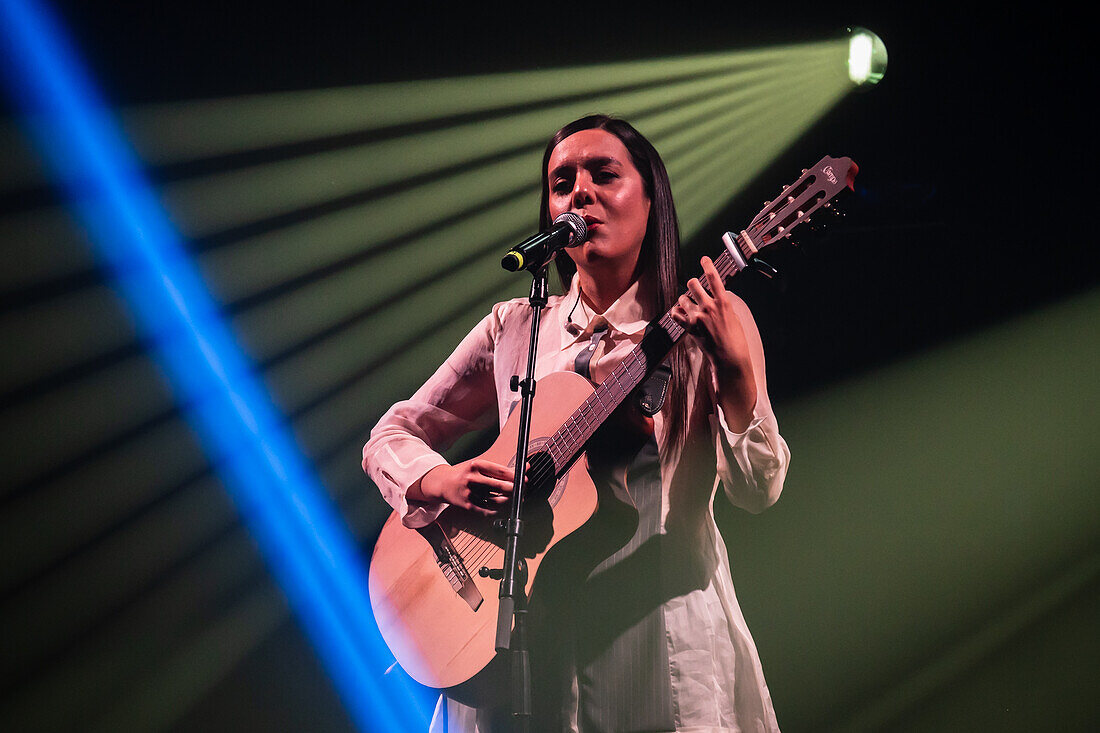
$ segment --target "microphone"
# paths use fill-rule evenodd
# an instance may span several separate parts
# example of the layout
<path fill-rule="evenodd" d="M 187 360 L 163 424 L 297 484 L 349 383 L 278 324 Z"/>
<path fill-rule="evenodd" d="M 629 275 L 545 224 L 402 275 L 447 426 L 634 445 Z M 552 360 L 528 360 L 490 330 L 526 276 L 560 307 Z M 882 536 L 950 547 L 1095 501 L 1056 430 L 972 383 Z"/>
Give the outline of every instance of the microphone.
<path fill-rule="evenodd" d="M 557 217 L 550 228 L 531 237 L 512 248 L 501 261 L 501 266 L 507 271 L 516 272 L 522 269 L 536 269 L 545 265 L 551 261 L 559 250 L 565 247 L 574 247 L 583 243 L 587 236 L 587 226 L 583 218 L 573 212 L 564 212 Z"/>

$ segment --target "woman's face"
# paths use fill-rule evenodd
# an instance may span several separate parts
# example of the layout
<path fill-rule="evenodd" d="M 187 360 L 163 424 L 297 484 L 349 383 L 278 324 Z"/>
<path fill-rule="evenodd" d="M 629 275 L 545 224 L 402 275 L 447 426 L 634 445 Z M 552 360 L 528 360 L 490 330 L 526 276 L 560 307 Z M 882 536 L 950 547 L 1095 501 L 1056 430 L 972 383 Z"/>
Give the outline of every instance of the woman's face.
<path fill-rule="evenodd" d="M 583 245 L 565 250 L 579 268 L 593 273 L 606 267 L 635 269 L 647 228 L 650 204 L 642 177 L 634 166 L 630 155 L 623 143 L 614 135 L 604 130 L 593 129 L 580 131 L 564 139 L 553 149 L 548 163 L 549 209 L 551 221 L 564 212 L 573 212 L 583 217 L 588 227 L 588 237 Z"/>

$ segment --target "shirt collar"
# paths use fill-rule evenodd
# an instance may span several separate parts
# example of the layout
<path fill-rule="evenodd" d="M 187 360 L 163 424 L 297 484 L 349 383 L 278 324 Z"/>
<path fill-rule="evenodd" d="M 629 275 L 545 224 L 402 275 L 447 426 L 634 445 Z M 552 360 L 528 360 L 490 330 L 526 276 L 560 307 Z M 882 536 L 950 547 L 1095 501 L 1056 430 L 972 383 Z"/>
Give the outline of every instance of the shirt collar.
<path fill-rule="evenodd" d="M 631 336 L 643 334 L 652 317 L 648 308 L 641 297 L 642 279 L 637 280 L 602 314 L 595 314 L 582 302 L 578 274 L 574 274 L 570 289 L 562 301 L 561 318 L 561 327 L 574 338 L 572 342 L 589 338 L 596 329 L 605 325 L 612 330 Z"/>

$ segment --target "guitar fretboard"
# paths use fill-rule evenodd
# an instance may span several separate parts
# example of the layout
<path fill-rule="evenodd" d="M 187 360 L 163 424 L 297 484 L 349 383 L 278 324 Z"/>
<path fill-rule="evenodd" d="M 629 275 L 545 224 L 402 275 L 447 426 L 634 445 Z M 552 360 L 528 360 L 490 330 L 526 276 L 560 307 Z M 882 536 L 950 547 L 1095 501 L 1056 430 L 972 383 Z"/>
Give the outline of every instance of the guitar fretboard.
<path fill-rule="evenodd" d="M 559 476 L 569 466 L 598 428 L 665 358 L 674 346 L 686 333 L 686 329 L 668 313 L 653 323 L 640 344 L 633 349 L 545 444 L 544 448 L 550 455 Z M 715 261 L 715 266 L 724 280 L 738 271 L 733 256 L 726 250 Z M 737 237 L 737 242 L 747 260 L 751 255 Z M 704 287 L 710 292 L 705 279 L 701 279 Z"/>

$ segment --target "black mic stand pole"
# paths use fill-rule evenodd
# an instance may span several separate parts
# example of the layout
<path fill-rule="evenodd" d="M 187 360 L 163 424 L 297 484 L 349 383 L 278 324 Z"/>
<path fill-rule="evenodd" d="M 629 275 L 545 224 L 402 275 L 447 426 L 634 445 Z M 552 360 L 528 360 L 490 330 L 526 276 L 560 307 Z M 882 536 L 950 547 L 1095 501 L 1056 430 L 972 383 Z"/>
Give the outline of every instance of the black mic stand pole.
<path fill-rule="evenodd" d="M 531 680 L 527 633 L 527 600 L 526 595 L 527 565 L 520 551 L 520 539 L 524 529 L 521 514 L 526 483 L 526 469 L 531 423 L 531 407 L 535 391 L 535 362 L 541 313 L 547 302 L 547 263 L 532 269 L 533 279 L 529 299 L 531 311 L 531 330 L 526 375 L 522 382 L 516 374 L 511 379 L 512 390 L 521 393 L 519 431 L 515 464 L 514 485 L 509 518 L 504 525 L 506 535 L 503 574 L 501 583 L 496 640 L 497 652 L 509 651 L 511 659 L 512 703 L 513 730 L 519 733 L 528 733 L 531 723 Z"/>

